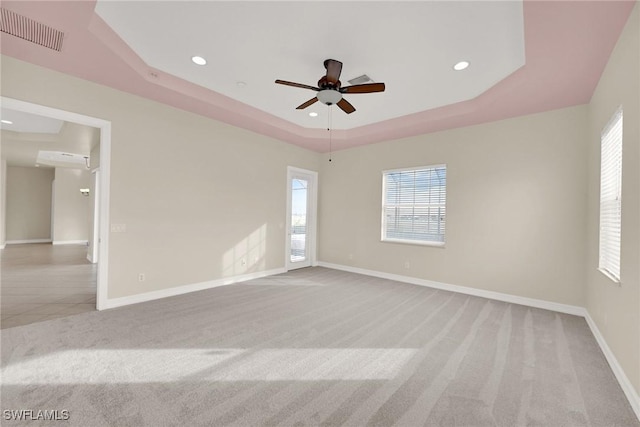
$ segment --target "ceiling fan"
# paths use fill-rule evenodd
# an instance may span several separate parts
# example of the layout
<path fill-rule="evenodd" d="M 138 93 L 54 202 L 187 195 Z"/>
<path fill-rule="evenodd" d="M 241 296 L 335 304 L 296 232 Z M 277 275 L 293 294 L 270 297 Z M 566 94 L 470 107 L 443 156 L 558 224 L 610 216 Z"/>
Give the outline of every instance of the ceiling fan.
<path fill-rule="evenodd" d="M 336 104 L 340 108 L 346 113 L 349 114 L 355 111 L 355 107 L 342 97 L 343 94 L 355 94 L 381 92 L 385 90 L 385 83 L 370 83 L 341 87 L 341 83 L 339 79 L 342 68 L 342 62 L 332 59 L 328 59 L 324 61 L 324 66 L 327 71 L 325 75 L 317 83 L 318 87 L 276 79 L 275 83 L 312 90 L 318 92 L 316 96 L 297 107 L 297 109 L 304 109 L 318 101 L 328 105 Z"/>

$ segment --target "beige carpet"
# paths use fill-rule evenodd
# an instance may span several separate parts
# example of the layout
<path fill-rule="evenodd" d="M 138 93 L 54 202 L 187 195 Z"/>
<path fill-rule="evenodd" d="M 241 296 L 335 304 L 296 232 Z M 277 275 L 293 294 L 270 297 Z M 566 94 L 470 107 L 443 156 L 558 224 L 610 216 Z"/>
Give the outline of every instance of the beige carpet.
<path fill-rule="evenodd" d="M 583 318 L 321 268 L 312 268 L 239 284 L 102 312 L 90 313 L 2 330 L 2 410 L 69 410 L 69 420 L 51 423 L 6 421 L 4 411 L 2 425 L 146 426 L 293 425 L 506 426 L 640 426 Z"/>

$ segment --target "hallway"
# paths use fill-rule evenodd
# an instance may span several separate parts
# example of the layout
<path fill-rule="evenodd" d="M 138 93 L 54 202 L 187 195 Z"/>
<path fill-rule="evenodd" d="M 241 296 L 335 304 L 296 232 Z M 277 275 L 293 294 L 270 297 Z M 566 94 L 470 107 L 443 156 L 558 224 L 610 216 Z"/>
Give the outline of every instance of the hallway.
<path fill-rule="evenodd" d="M 20 245 L 8 245 L 1 252 L 0 311 L 0 328 L 4 329 L 68 316 L 95 310 L 97 266 L 86 259 L 87 245 L 18 244 Z"/>

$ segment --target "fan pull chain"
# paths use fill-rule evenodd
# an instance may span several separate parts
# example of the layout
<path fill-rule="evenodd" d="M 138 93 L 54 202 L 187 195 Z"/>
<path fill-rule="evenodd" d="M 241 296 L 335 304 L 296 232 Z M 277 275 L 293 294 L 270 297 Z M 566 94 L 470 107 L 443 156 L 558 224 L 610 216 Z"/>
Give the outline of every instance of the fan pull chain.
<path fill-rule="evenodd" d="M 329 141 L 329 162 L 333 161 L 332 160 L 332 105 L 329 105 L 328 123 Z"/>

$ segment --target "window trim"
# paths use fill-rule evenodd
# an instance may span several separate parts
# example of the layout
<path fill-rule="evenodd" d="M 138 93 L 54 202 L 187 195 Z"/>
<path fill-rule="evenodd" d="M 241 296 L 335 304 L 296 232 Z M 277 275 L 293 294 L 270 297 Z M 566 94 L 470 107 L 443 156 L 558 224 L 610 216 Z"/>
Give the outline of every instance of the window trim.
<path fill-rule="evenodd" d="M 385 213 L 386 175 L 390 173 L 412 171 L 431 169 L 443 168 L 447 169 L 447 164 L 445 163 L 402 168 L 389 169 L 381 171 L 382 181 L 381 214 L 381 218 L 380 239 L 381 243 L 389 243 L 413 245 L 430 247 L 445 248 L 446 242 L 446 238 L 443 234 L 444 241 L 427 241 L 403 239 L 391 238 L 385 236 L 385 230 L 386 220 Z M 447 198 L 445 200 L 445 219 L 446 217 L 446 202 Z M 445 186 L 445 195 L 446 193 L 446 184 Z M 445 228 L 446 226 L 446 219 L 445 221 Z"/>

